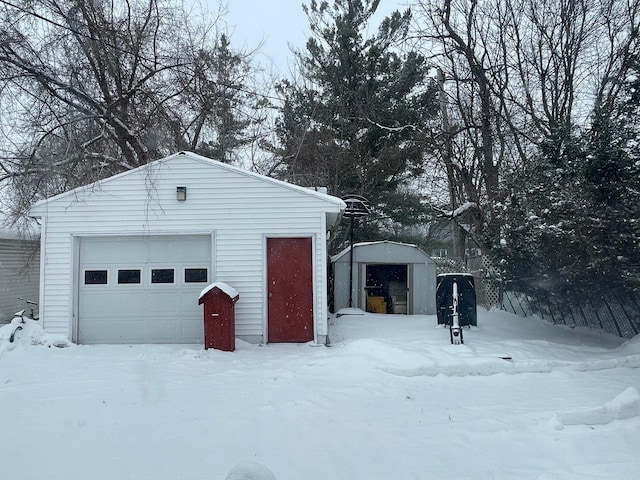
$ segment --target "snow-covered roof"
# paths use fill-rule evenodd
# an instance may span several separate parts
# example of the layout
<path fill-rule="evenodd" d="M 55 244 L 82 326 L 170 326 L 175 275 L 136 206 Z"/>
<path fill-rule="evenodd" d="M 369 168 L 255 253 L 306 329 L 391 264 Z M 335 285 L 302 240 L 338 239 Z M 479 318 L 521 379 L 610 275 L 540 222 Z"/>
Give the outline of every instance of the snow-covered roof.
<path fill-rule="evenodd" d="M 450 218 L 456 218 L 461 216 L 468 211 L 475 210 L 479 209 L 477 203 L 473 202 L 466 202 L 461 205 L 456 209 L 452 211 L 444 212 L 443 216 Z"/>
<path fill-rule="evenodd" d="M 199 299 L 206 295 L 207 293 L 215 288 L 217 288 L 223 292 L 227 295 L 232 299 L 234 299 L 240 295 L 237 290 L 229 285 L 223 282 L 216 282 L 211 284 L 204 288 L 200 294 Z"/>

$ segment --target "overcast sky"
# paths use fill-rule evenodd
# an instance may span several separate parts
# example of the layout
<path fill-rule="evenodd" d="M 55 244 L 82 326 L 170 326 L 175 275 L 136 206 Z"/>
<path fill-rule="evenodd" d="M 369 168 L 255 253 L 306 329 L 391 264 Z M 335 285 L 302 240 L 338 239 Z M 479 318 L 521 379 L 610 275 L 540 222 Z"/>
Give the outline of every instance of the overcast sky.
<path fill-rule="evenodd" d="M 235 47 L 250 51 L 263 44 L 256 59 L 266 67 L 273 63 L 275 73 L 282 75 L 288 75 L 292 57 L 290 50 L 290 46 L 300 49 L 304 47 L 308 35 L 307 20 L 301 6 L 304 3 L 308 4 L 309 0 L 208 0 L 210 11 L 216 11 L 220 3 L 227 6 L 228 13 L 225 18 L 232 43 Z M 393 11 L 406 9 L 407 0 L 382 0 L 374 20 L 378 21 Z"/>

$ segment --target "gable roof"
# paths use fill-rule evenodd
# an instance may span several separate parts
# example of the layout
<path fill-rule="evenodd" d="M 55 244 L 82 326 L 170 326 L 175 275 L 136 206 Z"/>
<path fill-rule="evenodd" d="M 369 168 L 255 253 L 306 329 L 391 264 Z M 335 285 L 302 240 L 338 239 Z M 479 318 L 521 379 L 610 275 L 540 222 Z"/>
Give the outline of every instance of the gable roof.
<path fill-rule="evenodd" d="M 151 168 L 155 165 L 168 162 L 178 161 L 182 158 L 186 157 L 212 167 L 226 170 L 241 175 L 314 197 L 327 203 L 338 209 L 338 214 L 332 223 L 336 223 L 340 216 L 346 205 L 340 198 L 307 188 L 276 179 L 221 162 L 191 152 L 182 151 L 164 158 L 157 160 L 136 168 L 112 176 L 39 201 L 32 206 L 30 210 L 30 214 L 36 217 L 41 216 L 45 206 L 51 203 L 75 196 L 82 192 L 90 191 L 101 185 L 107 184 L 140 171 Z"/>
<path fill-rule="evenodd" d="M 353 244 L 355 257 L 359 249 L 371 249 L 376 251 L 376 257 L 380 263 L 387 263 L 384 255 L 378 255 L 384 253 L 388 256 L 389 252 L 402 253 L 408 263 L 413 263 L 413 261 L 422 261 L 427 260 L 431 261 L 431 257 L 428 255 L 416 245 L 392 241 L 384 240 L 385 241 L 363 242 Z M 349 261 L 349 257 L 350 247 L 347 247 L 343 250 L 330 258 L 331 262 Z"/>

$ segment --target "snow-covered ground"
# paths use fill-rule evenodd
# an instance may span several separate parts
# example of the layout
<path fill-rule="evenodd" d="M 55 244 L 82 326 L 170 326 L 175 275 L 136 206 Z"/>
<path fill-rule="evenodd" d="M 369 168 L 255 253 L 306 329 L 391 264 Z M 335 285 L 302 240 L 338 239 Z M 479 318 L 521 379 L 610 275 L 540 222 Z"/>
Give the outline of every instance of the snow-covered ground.
<path fill-rule="evenodd" d="M 331 347 L 292 344 L 252 345 L 238 341 L 236 352 L 205 351 L 199 346 L 64 346 L 64 340 L 43 334 L 35 324 L 26 325 L 13 343 L 7 342 L 12 326 L 0 327 L 0 478 L 15 480 L 128 480 L 217 480 L 497 479 L 580 480 L 640 478 L 640 337 L 627 341 L 593 331 L 554 326 L 537 319 L 523 319 L 504 312 L 479 312 L 478 328 L 465 329 L 465 345 L 450 345 L 448 330 L 436 326 L 435 316 L 346 315 L 332 321 Z"/>

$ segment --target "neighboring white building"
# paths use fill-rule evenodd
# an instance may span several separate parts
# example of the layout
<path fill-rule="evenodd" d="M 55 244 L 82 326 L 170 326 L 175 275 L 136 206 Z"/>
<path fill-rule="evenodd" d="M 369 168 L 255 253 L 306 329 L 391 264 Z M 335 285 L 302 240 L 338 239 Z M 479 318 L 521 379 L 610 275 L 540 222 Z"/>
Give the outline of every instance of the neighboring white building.
<path fill-rule="evenodd" d="M 41 219 L 41 261 L 40 314 L 46 331 L 67 336 L 76 343 L 201 343 L 203 339 L 203 312 L 197 301 L 203 288 L 214 282 L 224 282 L 237 290 L 240 298 L 235 307 L 237 337 L 252 342 L 325 342 L 327 333 L 327 232 L 338 221 L 345 206 L 341 199 L 247 171 L 188 152 L 181 152 L 144 166 L 39 202 L 31 210 L 32 215 Z"/>
<path fill-rule="evenodd" d="M 388 241 L 380 241 L 353 244 L 353 259 L 349 247 L 331 258 L 334 278 L 334 308 L 336 312 L 343 308 L 354 307 L 373 313 L 395 314 L 431 315 L 436 313 L 436 266 L 433 259 L 415 245 Z M 349 289 L 350 285 L 352 289 L 351 300 L 353 304 L 349 305 Z"/>
<path fill-rule="evenodd" d="M 5 323 L 10 321 L 15 313 L 21 310 L 29 308 L 23 299 L 38 302 L 39 266 L 39 255 L 38 242 L 34 239 L 38 236 L 33 232 L 27 234 L 6 226 L 5 219 L 0 214 L 0 323 Z"/>

